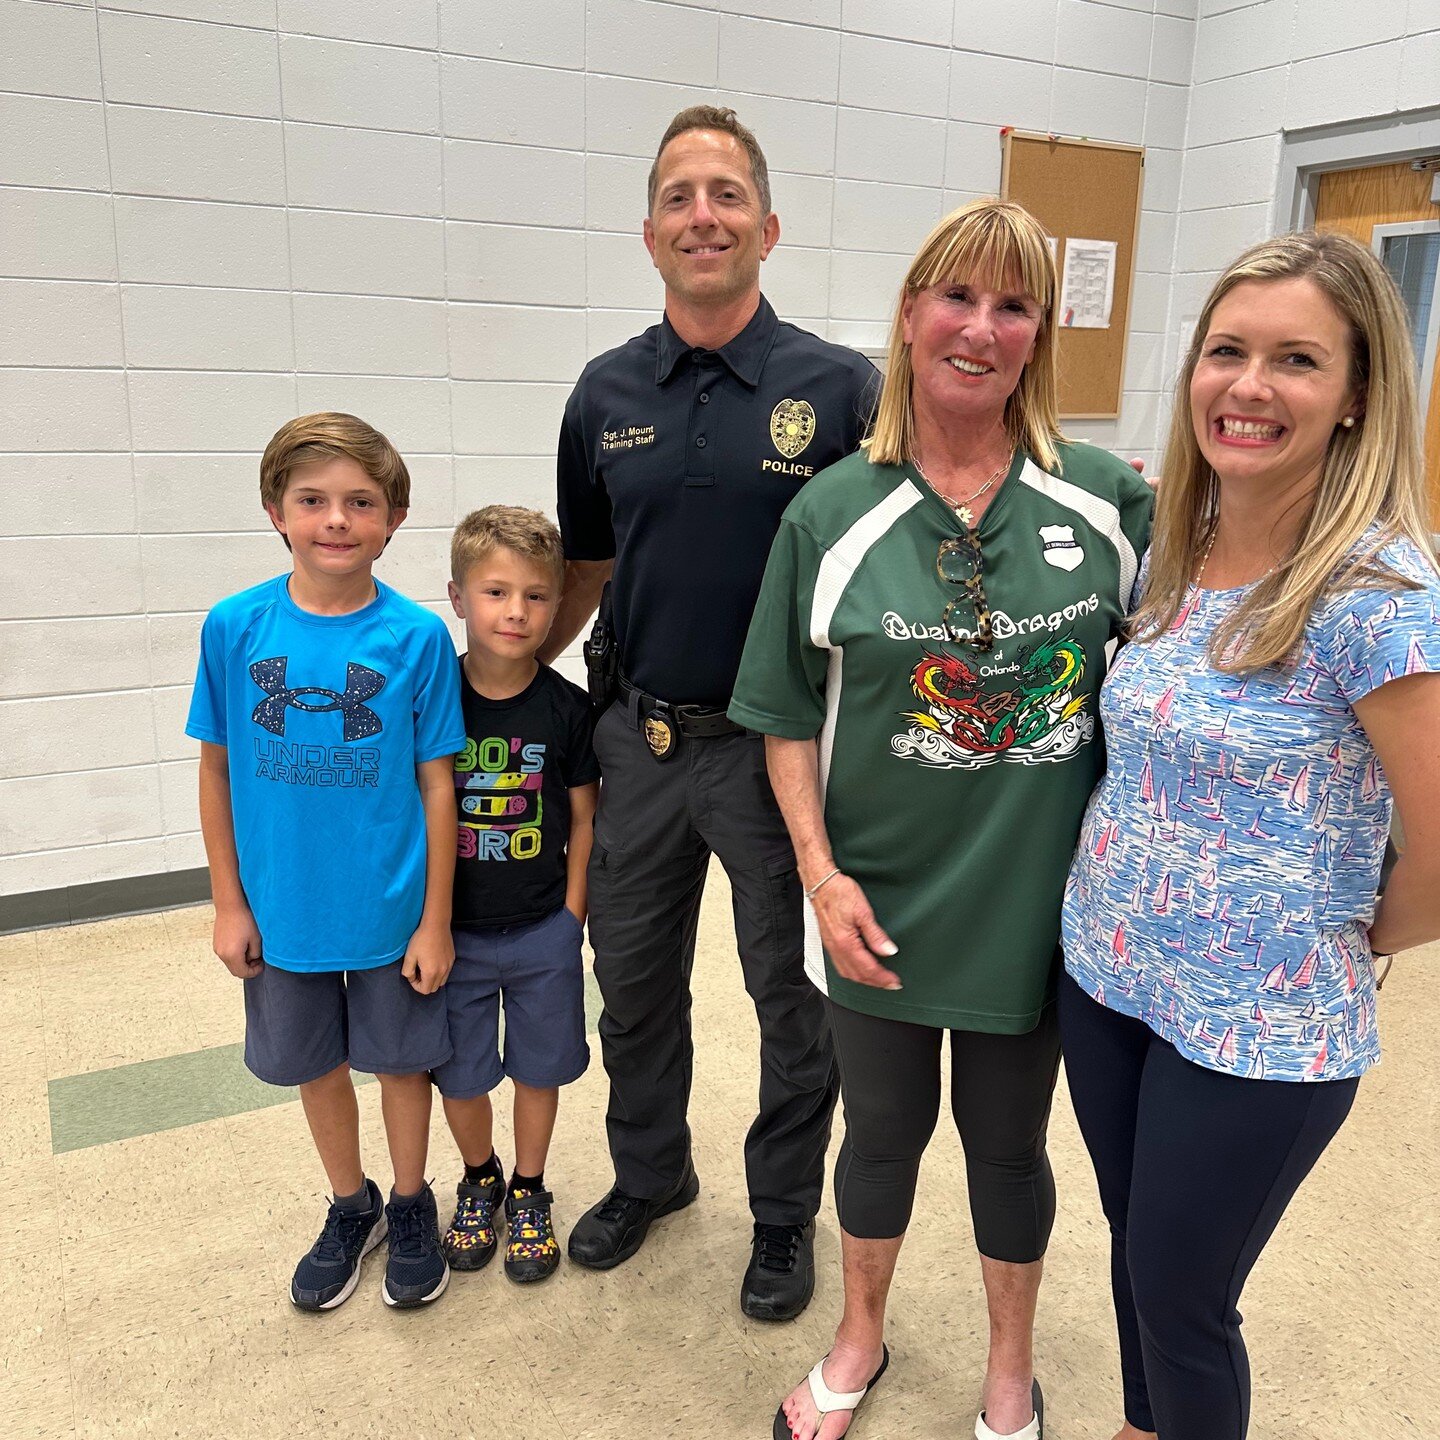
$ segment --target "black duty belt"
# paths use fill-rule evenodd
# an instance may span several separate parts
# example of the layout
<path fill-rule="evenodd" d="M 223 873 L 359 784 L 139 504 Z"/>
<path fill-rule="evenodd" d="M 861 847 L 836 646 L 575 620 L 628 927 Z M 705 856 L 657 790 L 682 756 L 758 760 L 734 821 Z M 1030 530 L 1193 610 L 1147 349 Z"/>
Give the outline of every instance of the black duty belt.
<path fill-rule="evenodd" d="M 618 680 L 619 699 L 629 722 L 641 731 L 653 755 L 659 760 L 671 759 L 678 750 L 681 737 L 696 739 L 714 738 L 743 732 L 744 728 L 731 720 L 722 708 L 693 705 L 675 705 L 647 693 L 634 686 L 622 675 Z"/>

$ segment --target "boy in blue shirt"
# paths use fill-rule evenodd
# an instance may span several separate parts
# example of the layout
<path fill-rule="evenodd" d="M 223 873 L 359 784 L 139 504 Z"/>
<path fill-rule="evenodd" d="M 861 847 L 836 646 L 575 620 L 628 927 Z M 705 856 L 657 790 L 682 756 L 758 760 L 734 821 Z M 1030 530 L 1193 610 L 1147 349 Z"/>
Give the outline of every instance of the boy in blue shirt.
<path fill-rule="evenodd" d="M 458 667 L 467 739 L 453 766 L 459 821 L 453 913 L 456 963 L 445 993 L 454 1057 L 434 1072 L 449 1124 L 466 1167 L 443 1248 L 452 1267 L 478 1270 L 496 1254 L 499 1217 L 510 1227 L 503 1270 L 521 1284 L 553 1275 L 560 1258 L 543 1171 L 558 1109 L 559 1087 L 577 1079 L 588 1066 L 581 950 L 587 901 L 586 879 L 600 771 L 591 743 L 591 713 L 587 695 L 534 657 L 551 627 L 563 584 L 564 562 L 560 536 L 552 522 L 536 511 L 496 505 L 472 513 L 457 527 L 452 544 L 451 602 L 466 626 L 467 650 Z M 492 1142 L 491 1092 L 507 1075 L 514 1085 L 514 1168 L 508 1186 Z M 498 1027 L 501 998 L 505 1008 L 504 1055 L 500 1056 Z"/>
<path fill-rule="evenodd" d="M 404 1308 L 435 1300 L 448 1284 L 433 1195 L 425 1181 L 431 1070 L 451 1057 L 443 987 L 454 959 L 450 930 L 456 818 L 451 762 L 465 742 L 451 638 L 442 620 L 373 578 L 372 566 L 407 513 L 410 480 L 403 460 L 385 437 L 354 416 L 324 412 L 290 421 L 273 436 L 261 461 L 261 503 L 293 556 L 293 571 L 220 601 L 206 618 L 187 733 L 201 742 L 200 812 L 215 904 L 214 952 L 245 985 L 246 1064 L 261 1080 L 298 1089 L 334 1198 L 321 1233 L 294 1273 L 290 1299 L 303 1310 L 333 1310 L 353 1293 L 364 1256 L 389 1234 L 383 1299 Z M 362 1168 L 353 1068 L 377 1074 L 395 1180 L 388 1205 Z"/>

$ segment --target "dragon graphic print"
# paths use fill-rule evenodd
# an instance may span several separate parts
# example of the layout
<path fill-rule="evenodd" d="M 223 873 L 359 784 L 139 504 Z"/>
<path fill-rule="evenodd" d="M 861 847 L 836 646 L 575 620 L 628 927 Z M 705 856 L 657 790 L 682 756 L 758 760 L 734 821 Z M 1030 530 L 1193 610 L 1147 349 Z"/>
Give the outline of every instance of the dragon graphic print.
<path fill-rule="evenodd" d="M 929 766 L 947 769 L 976 769 L 1001 761 L 1031 765 L 1068 760 L 1095 736 L 1095 719 L 1086 707 L 1091 695 L 1085 687 L 1086 659 L 1084 649 L 1071 635 L 1052 636 L 1021 647 L 1008 664 L 1000 654 L 926 648 L 909 675 L 911 689 L 922 708 L 901 713 L 906 726 L 891 742 L 893 754 Z"/>

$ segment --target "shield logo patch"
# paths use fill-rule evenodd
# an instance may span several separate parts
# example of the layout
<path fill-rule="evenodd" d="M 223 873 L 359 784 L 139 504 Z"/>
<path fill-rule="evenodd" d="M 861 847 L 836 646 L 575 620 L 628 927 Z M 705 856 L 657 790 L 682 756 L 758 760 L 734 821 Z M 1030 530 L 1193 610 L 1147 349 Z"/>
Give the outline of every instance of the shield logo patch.
<path fill-rule="evenodd" d="M 1073 571 L 1084 561 L 1084 551 L 1075 539 L 1072 526 L 1040 526 L 1039 534 L 1043 547 L 1043 559 L 1051 565 L 1068 572 Z"/>
<path fill-rule="evenodd" d="M 808 401 L 785 398 L 773 410 L 770 421 L 770 431 L 773 443 L 781 455 L 792 460 L 804 451 L 813 436 L 816 423 L 816 413 Z"/>

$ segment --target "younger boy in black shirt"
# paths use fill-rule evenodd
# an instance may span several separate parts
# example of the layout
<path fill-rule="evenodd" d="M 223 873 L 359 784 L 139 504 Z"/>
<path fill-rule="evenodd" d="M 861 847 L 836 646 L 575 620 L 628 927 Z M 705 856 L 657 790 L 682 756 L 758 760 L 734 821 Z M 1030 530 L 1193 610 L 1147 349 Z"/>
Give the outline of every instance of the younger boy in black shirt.
<path fill-rule="evenodd" d="M 510 1229 L 503 1269 L 512 1280 L 529 1283 L 553 1275 L 559 1259 L 543 1172 L 558 1107 L 559 1086 L 575 1081 L 587 1067 L 581 949 L 586 911 L 586 874 L 599 781 L 588 697 L 534 656 L 550 630 L 562 588 L 564 562 L 559 533 L 545 515 L 511 506 L 490 506 L 468 515 L 453 535 L 450 599 L 468 634 L 460 678 L 467 742 L 454 761 L 459 826 L 453 913 L 456 962 L 445 991 L 453 1058 L 434 1072 L 449 1125 L 465 1163 L 454 1216 L 442 1243 L 453 1269 L 478 1270 L 494 1256 L 501 1214 Z M 505 1075 L 513 1081 L 515 1165 L 508 1188 L 492 1143 L 491 1092 Z M 498 1051 L 499 1006 L 505 1006 L 504 1055 Z"/>

